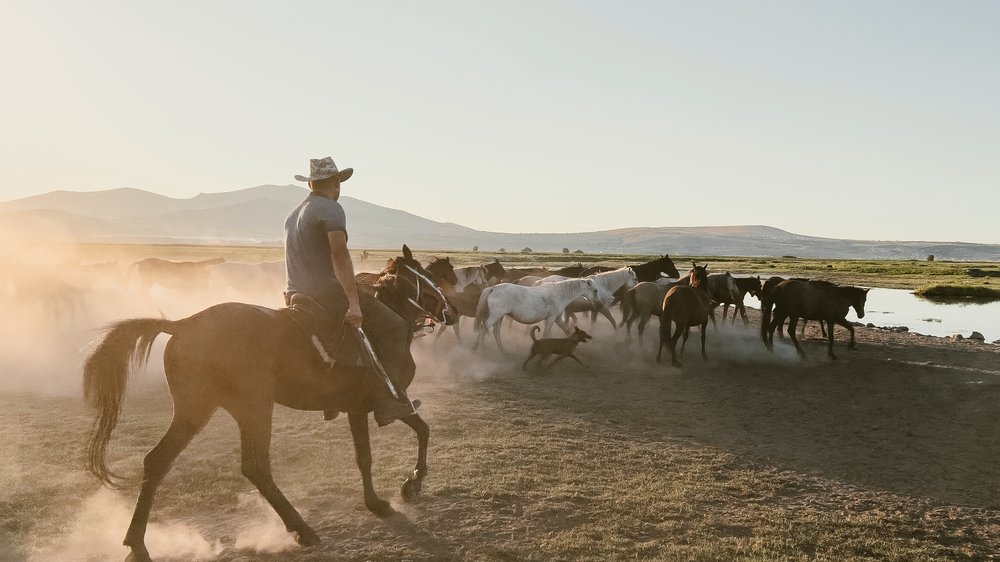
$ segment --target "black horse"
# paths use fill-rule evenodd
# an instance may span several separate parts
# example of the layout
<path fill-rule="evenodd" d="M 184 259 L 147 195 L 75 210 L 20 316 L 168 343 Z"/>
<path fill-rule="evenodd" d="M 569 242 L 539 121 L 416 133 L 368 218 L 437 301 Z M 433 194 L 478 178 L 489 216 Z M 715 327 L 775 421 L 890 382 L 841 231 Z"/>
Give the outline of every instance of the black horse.
<path fill-rule="evenodd" d="M 128 560 L 151 560 L 143 539 L 156 490 L 172 463 L 219 407 L 227 411 L 237 422 L 241 436 L 242 471 L 275 510 L 300 545 L 314 545 L 320 541 L 272 480 L 269 456 L 273 403 L 301 410 L 334 410 L 347 412 L 363 483 L 365 506 L 376 515 L 386 516 L 394 512 L 390 504 L 377 496 L 372 483 L 368 414 L 374 407 L 371 391 L 356 382 L 373 375 L 354 365 L 337 366 L 332 373 L 290 315 L 260 306 L 230 302 L 213 306 L 177 322 L 155 318 L 128 319 L 112 324 L 86 361 L 83 372 L 85 396 L 97 412 L 88 450 L 88 469 L 101 480 L 115 487 L 118 477 L 111 472 L 105 460 L 106 447 L 119 418 L 129 372 L 143 366 L 158 333 L 170 334 L 164 353 L 164 369 L 175 408 L 171 424 L 157 445 L 145 456 L 139 498 L 124 542 L 131 550 Z M 455 321 L 443 295 L 405 245 L 402 255 L 391 260 L 376 282 L 376 297 L 411 323 L 424 314 L 444 323 Z M 427 470 L 426 460 L 429 428 L 417 413 L 401 420 L 415 431 L 419 445 L 414 475 L 403 484 L 403 499 L 415 499 Z M 407 388 L 415 373 L 412 369 L 395 379 L 397 387 Z"/>

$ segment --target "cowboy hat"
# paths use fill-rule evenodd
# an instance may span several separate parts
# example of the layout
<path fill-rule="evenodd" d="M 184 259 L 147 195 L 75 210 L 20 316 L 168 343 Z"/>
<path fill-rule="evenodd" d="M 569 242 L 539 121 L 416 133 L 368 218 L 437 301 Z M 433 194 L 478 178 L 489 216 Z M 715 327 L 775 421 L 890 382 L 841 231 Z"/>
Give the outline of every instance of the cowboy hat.
<path fill-rule="evenodd" d="M 319 159 L 310 159 L 310 175 L 307 177 L 299 175 L 294 176 L 295 180 L 304 182 L 313 181 L 317 181 L 335 177 L 341 182 L 347 181 L 353 173 L 353 168 L 347 168 L 339 170 L 333 159 L 330 156 Z"/>

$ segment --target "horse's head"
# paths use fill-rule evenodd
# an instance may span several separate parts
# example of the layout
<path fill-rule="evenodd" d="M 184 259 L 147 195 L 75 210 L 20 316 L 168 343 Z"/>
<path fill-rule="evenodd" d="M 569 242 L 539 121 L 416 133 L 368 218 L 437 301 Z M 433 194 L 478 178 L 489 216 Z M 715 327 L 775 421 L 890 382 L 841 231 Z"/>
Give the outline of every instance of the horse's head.
<path fill-rule="evenodd" d="M 497 283 L 502 279 L 506 272 L 505 268 L 500 264 L 499 260 L 495 258 L 494 261 L 483 266 L 486 272 L 486 281 L 488 285 Z"/>
<path fill-rule="evenodd" d="M 653 262 L 661 272 L 668 274 L 669 277 L 678 278 L 680 277 L 679 272 L 667 253 Z"/>
<path fill-rule="evenodd" d="M 626 290 L 634 287 L 638 282 L 638 276 L 634 269 L 627 267 L 625 269 L 627 272 L 624 287 Z"/>
<path fill-rule="evenodd" d="M 854 309 L 859 319 L 863 318 L 865 314 L 865 307 L 867 295 L 869 289 L 866 289 L 851 287 L 852 293 L 851 305 Z"/>
<path fill-rule="evenodd" d="M 426 266 L 426 270 L 437 284 L 442 285 L 456 285 L 458 281 L 454 269 L 453 265 L 450 261 L 450 257 L 442 258 L 432 257 L 430 263 Z"/>
<path fill-rule="evenodd" d="M 688 275 L 690 287 L 700 287 L 706 291 L 708 288 L 708 276 L 707 269 L 708 265 L 700 266 L 693 262 L 692 263 L 692 269 Z"/>
<path fill-rule="evenodd" d="M 430 273 L 414 258 L 409 248 L 405 244 L 402 249 L 404 254 L 390 259 L 386 268 L 375 283 L 376 296 L 403 318 L 415 320 L 419 318 L 427 318 L 447 325 L 454 324 L 458 317 L 441 290 L 431 279 Z"/>
<path fill-rule="evenodd" d="M 757 276 L 752 276 L 746 279 L 744 282 L 750 295 L 759 299 L 759 293 L 761 292 L 762 286 L 761 280 L 759 275 Z"/>
<path fill-rule="evenodd" d="M 584 292 L 582 296 L 593 303 L 597 303 L 601 301 L 600 288 L 598 284 L 591 278 L 583 278 Z"/>

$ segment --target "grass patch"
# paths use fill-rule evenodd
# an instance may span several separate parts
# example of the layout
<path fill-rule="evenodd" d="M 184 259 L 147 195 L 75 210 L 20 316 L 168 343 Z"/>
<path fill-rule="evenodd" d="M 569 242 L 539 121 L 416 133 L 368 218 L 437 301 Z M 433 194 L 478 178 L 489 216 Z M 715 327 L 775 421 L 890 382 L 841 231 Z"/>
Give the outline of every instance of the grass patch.
<path fill-rule="evenodd" d="M 977 286 L 937 285 L 930 285 L 913 291 L 917 296 L 932 298 L 966 298 L 990 300 L 1000 300 L 1000 289 L 991 287 Z"/>

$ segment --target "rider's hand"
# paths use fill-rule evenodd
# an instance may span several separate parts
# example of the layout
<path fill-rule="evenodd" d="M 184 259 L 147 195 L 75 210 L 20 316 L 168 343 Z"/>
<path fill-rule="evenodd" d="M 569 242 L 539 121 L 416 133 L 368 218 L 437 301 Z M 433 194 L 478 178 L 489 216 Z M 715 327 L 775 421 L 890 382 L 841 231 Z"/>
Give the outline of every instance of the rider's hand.
<path fill-rule="evenodd" d="M 361 327 L 363 318 L 360 308 L 348 308 L 346 315 L 346 319 L 352 328 L 357 328 Z"/>

